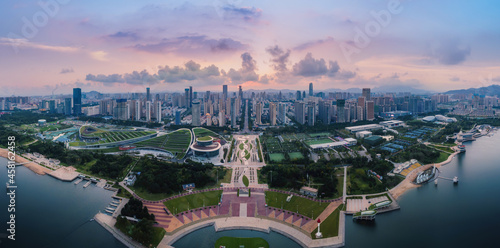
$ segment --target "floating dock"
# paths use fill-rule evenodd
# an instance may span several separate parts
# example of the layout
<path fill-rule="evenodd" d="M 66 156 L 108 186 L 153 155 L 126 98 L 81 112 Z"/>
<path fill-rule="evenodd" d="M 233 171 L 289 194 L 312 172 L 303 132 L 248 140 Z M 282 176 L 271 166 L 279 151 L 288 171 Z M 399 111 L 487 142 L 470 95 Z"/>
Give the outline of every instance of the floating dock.
<path fill-rule="evenodd" d="M 83 187 L 85 188 L 89 186 L 92 182 L 93 181 L 88 181 Z"/>
<path fill-rule="evenodd" d="M 73 183 L 76 185 L 83 181 L 83 180 L 84 179 L 80 178 L 78 179 Z"/>

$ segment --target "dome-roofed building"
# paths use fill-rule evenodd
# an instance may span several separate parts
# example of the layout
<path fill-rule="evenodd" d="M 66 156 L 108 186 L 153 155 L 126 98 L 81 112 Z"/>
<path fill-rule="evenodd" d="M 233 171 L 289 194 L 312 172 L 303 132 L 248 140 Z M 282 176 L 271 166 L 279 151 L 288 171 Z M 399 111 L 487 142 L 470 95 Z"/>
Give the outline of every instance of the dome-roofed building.
<path fill-rule="evenodd" d="M 208 136 L 203 136 L 205 137 L 200 137 L 196 139 L 196 142 L 192 144 L 190 148 L 194 151 L 195 156 L 202 157 L 214 157 L 219 155 L 219 151 L 221 147 L 221 146 L 220 142 L 212 137 Z"/>

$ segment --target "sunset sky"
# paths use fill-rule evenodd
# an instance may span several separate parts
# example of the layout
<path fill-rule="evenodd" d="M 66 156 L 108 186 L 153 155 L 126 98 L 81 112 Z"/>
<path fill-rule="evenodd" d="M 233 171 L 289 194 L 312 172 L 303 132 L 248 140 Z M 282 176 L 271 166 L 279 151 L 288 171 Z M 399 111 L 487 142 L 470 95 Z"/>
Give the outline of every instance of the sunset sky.
<path fill-rule="evenodd" d="M 72 87 L 81 87 L 84 92 L 95 90 L 106 93 L 121 92 L 143 92 L 147 86 L 154 91 L 180 91 L 191 85 L 198 91 L 221 91 L 220 84 L 228 84 L 233 91 L 240 85 L 245 89 L 307 89 L 308 82 L 313 82 L 316 90 L 335 88 L 341 89 L 400 85 L 435 91 L 486 86 L 500 82 L 500 1 L 415 1 L 372 0 L 360 1 L 244 1 L 237 0 L 173 1 L 108 0 L 104 1 L 42 0 L 43 6 L 36 1 L 0 1 L 0 95 L 42 95 L 71 93 Z"/>

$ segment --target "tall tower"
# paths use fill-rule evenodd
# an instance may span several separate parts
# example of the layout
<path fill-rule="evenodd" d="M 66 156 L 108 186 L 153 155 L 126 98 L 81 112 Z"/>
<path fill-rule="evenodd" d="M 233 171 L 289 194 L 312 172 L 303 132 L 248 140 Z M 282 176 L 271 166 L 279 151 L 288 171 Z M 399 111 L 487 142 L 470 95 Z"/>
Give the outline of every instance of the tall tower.
<path fill-rule="evenodd" d="M 192 107 L 193 97 L 193 90 L 192 86 L 189 86 L 189 106 Z"/>
<path fill-rule="evenodd" d="M 298 123 L 303 124 L 305 123 L 305 103 L 300 101 L 296 101 L 294 104 L 295 112 L 295 118 Z"/>
<path fill-rule="evenodd" d="M 201 124 L 201 105 L 199 101 L 194 101 L 192 104 L 192 126 L 200 126 Z"/>
<path fill-rule="evenodd" d="M 314 126 L 315 124 L 315 102 L 312 102 L 312 101 L 308 103 L 308 108 L 307 106 L 308 114 L 308 125 L 310 126 Z"/>
<path fill-rule="evenodd" d="M 71 112 L 72 108 L 72 99 L 70 98 L 65 98 L 64 107 L 64 114 L 67 115 L 71 115 L 72 111 Z"/>
<path fill-rule="evenodd" d="M 185 91 L 185 106 L 188 110 L 190 108 L 190 104 L 189 100 L 190 100 L 189 96 L 190 92 L 189 93 L 190 89 L 188 88 L 186 88 Z"/>
<path fill-rule="evenodd" d="M 313 96 L 313 84 L 312 81 L 309 85 L 309 96 Z"/>
<path fill-rule="evenodd" d="M 277 111 L 276 110 L 276 103 L 272 102 L 271 102 L 269 106 L 269 111 L 270 125 L 275 126 L 276 124 Z"/>
<path fill-rule="evenodd" d="M 151 110 L 152 106 L 150 105 L 152 105 L 151 101 L 147 101 L 146 104 L 146 121 L 149 122 L 151 121 Z"/>
<path fill-rule="evenodd" d="M 73 91 L 73 114 L 76 116 L 78 116 L 82 114 L 82 100 L 81 102 L 82 97 L 81 92 L 81 88 L 74 88 Z"/>
<path fill-rule="evenodd" d="M 226 100 L 227 100 L 228 96 L 228 87 L 227 85 L 223 85 L 223 99 Z"/>
<path fill-rule="evenodd" d="M 243 94 L 242 87 L 240 84 L 239 89 L 239 98 L 242 99 L 243 99 Z"/>
<path fill-rule="evenodd" d="M 258 102 L 260 103 L 256 103 L 255 109 L 256 123 L 258 125 L 262 124 L 261 120 L 262 112 L 262 103 Z"/>
<path fill-rule="evenodd" d="M 363 88 L 362 91 L 362 96 L 365 97 L 366 101 L 372 100 L 371 99 L 371 92 L 370 88 Z"/>
<path fill-rule="evenodd" d="M 148 88 L 150 87 L 146 88 L 146 92 L 147 90 L 146 95 L 146 101 L 151 101 L 150 88 Z"/>
<path fill-rule="evenodd" d="M 231 108 L 231 126 L 234 128 L 236 128 L 237 124 L 236 125 L 237 107 L 237 103 L 236 98 L 232 97 L 231 100 L 230 104 Z"/>
<path fill-rule="evenodd" d="M 156 119 L 158 123 L 161 123 L 162 119 L 162 114 L 161 103 L 160 101 L 156 101 L 155 103 L 156 107 L 156 111 L 155 113 Z"/>
<path fill-rule="evenodd" d="M 370 121 L 375 119 L 374 116 L 374 102 L 372 101 L 366 101 L 366 120 L 370 120 Z"/>
<path fill-rule="evenodd" d="M 136 121 L 139 121 L 141 118 L 141 101 L 135 101 L 135 114 L 134 116 Z"/>

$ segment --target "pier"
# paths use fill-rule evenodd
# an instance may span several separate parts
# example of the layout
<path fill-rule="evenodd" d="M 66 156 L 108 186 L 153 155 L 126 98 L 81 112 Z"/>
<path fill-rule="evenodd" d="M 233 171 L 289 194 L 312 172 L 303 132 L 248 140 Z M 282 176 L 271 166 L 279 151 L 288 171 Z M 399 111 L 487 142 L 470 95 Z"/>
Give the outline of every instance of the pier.
<path fill-rule="evenodd" d="M 76 185 L 83 181 L 83 180 L 84 179 L 80 178 L 78 179 L 73 183 Z"/>
<path fill-rule="evenodd" d="M 456 184 L 458 183 L 458 177 L 455 176 L 452 180 L 452 178 L 448 178 L 439 176 L 440 177 L 437 177 L 442 179 L 451 181 Z"/>
<path fill-rule="evenodd" d="M 89 186 L 92 182 L 93 181 L 88 181 L 83 187 L 85 188 Z"/>

